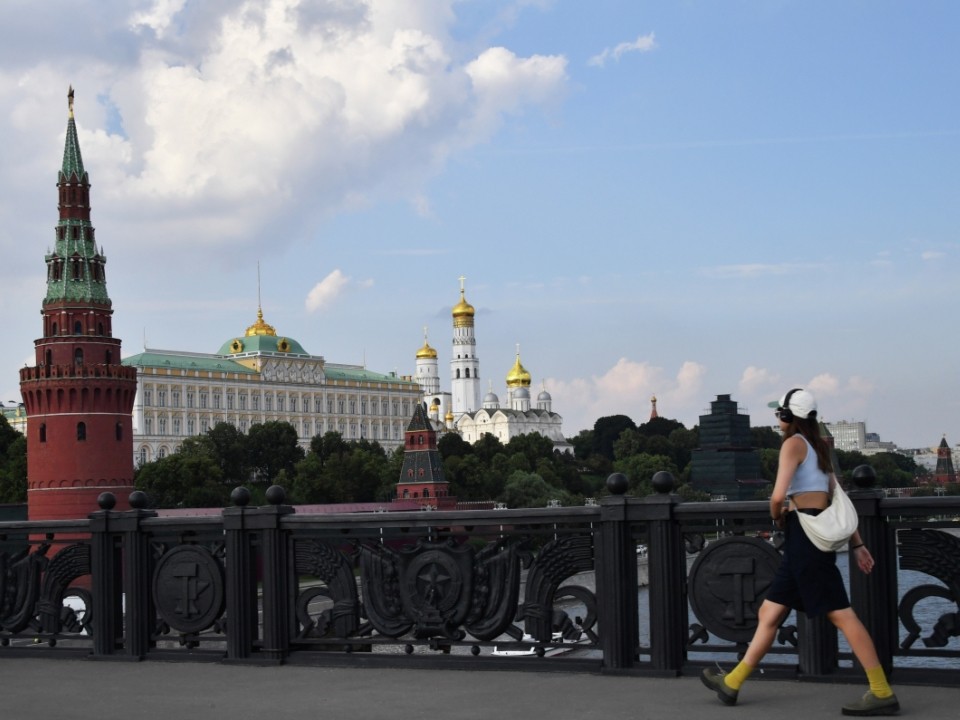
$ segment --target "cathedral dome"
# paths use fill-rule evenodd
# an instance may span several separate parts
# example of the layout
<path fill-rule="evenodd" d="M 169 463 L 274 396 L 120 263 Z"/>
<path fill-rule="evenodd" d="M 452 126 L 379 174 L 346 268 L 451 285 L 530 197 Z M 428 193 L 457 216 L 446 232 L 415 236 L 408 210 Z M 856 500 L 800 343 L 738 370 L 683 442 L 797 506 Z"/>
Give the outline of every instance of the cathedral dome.
<path fill-rule="evenodd" d="M 252 353 L 264 353 L 304 355 L 308 354 L 298 341 L 288 337 L 278 337 L 275 328 L 264 321 L 262 310 L 258 308 L 257 321 L 252 325 L 248 327 L 243 337 L 235 337 L 223 344 L 217 355 L 225 356 Z"/>
<path fill-rule="evenodd" d="M 522 366 L 518 352 L 514 365 L 508 373 L 506 377 L 506 383 L 508 388 L 529 387 L 532 379 L 530 373 Z"/>
<path fill-rule="evenodd" d="M 537 400 L 541 402 L 551 402 L 552 400 L 550 393 L 543 389 L 538 395 Z"/>
<path fill-rule="evenodd" d="M 454 322 L 454 327 L 468 327 L 473 326 L 475 312 L 475 308 L 465 300 L 464 288 L 461 288 L 460 295 L 460 301 L 452 308 L 452 315 Z"/>
<path fill-rule="evenodd" d="M 499 398 L 494 392 L 490 391 L 484 397 L 483 401 L 484 405 L 491 404 L 499 404 Z"/>
<path fill-rule="evenodd" d="M 417 351 L 416 356 L 417 359 L 436 359 L 438 356 L 437 350 L 431 347 L 425 339 L 424 345 Z"/>
<path fill-rule="evenodd" d="M 529 390 L 525 387 L 519 387 L 514 391 L 513 398 L 516 399 L 523 399 L 530 400 L 530 394 Z"/>

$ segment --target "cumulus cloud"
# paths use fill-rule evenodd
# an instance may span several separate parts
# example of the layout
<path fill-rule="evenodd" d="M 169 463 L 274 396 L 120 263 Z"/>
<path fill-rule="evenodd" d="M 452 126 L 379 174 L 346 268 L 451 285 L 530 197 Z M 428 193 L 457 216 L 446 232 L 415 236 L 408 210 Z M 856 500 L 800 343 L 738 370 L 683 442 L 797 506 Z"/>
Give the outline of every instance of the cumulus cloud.
<path fill-rule="evenodd" d="M 606 48 L 602 51 L 588 60 L 588 66 L 604 67 L 607 61 L 611 59 L 618 62 L 624 54 L 635 52 L 647 52 L 651 51 L 657 47 L 654 32 L 647 34 L 638 36 L 637 39 L 631 42 L 622 42 L 611 48 Z"/>
<path fill-rule="evenodd" d="M 645 363 L 622 358 L 602 375 L 566 380 L 550 378 L 544 383 L 553 396 L 554 408 L 564 416 L 564 432 L 573 436 L 581 430 L 591 428 L 598 417 L 623 413 L 638 422 L 644 422 L 649 417 L 652 397 L 657 396 L 659 410 L 664 416 L 678 419 L 688 425 L 695 424 L 702 405 L 702 389 L 706 368 L 701 364 L 691 361 L 684 362 L 672 377 L 662 368 Z"/>
<path fill-rule="evenodd" d="M 769 393 L 779 388 L 780 382 L 780 376 L 765 368 L 759 368 L 751 365 L 744 370 L 738 386 L 740 393 L 750 396 L 760 393 Z"/>
<path fill-rule="evenodd" d="M 568 82 L 565 57 L 538 55 L 523 57 L 504 47 L 482 47 L 467 55 L 462 48 L 478 45 L 453 40 L 457 0 L 436 0 L 425 4 L 378 0 L 348 4 L 302 0 L 220 0 L 201 4 L 170 0 L 137 3 L 134 9 L 118 0 L 76 0 L 74 34 L 110 38 L 109 42 L 87 44 L 80 53 L 68 43 L 44 43 L 43 55 L 25 43 L 24 52 L 5 54 L 0 76 L 1 129 L 11 148 L 0 171 L 0 184 L 17 186 L 13 179 L 40 175 L 59 164 L 57 149 L 65 121 L 64 92 L 69 81 L 77 86 L 76 113 L 87 167 L 97 188 L 98 224 L 105 233 L 148 246 L 186 244 L 199 251 L 230 245 L 233 252 L 251 252 L 265 236 L 275 245 L 292 244 L 313 237 L 317 223 L 346 208 L 361 207 L 384 197 L 408 199 L 423 216 L 430 215 L 430 202 L 421 191 L 452 154 L 489 139 L 506 117 L 553 106 L 564 97 Z M 0 198 L 0 216 L 3 202 L 18 207 L 17 197 Z M 0 8 L 0 25 L 8 14 Z"/>
<path fill-rule="evenodd" d="M 343 292 L 350 282 L 350 278 L 345 276 L 339 269 L 335 269 L 322 280 L 314 286 L 307 296 L 305 303 L 306 310 L 311 313 L 328 306 Z"/>

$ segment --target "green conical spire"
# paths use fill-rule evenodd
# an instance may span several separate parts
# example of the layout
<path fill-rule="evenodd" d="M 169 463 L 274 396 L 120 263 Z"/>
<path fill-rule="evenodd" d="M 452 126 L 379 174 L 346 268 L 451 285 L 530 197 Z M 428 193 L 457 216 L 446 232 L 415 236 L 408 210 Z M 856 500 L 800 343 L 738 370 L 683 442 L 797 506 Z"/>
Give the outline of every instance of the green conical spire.
<path fill-rule="evenodd" d="M 68 123 L 61 175 L 61 180 L 68 180 L 74 173 L 80 182 L 86 182 L 86 173 L 84 169 L 73 112 L 74 91 L 71 85 L 68 91 Z"/>
<path fill-rule="evenodd" d="M 106 259 L 96 246 L 94 229 L 90 220 L 89 179 L 83 165 L 73 110 L 74 91 L 71 85 L 68 94 L 69 113 L 62 169 L 58 173 L 59 212 L 60 216 L 56 229 L 55 251 L 44 258 L 48 266 L 45 304 L 62 301 L 86 301 L 109 305 L 110 300 L 107 294 L 105 271 Z"/>

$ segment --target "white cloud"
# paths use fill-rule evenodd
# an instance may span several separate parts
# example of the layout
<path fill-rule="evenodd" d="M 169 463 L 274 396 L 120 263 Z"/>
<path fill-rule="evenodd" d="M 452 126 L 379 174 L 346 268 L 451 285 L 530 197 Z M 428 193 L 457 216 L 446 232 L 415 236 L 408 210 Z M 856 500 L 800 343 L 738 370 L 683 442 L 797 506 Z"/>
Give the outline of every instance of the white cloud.
<path fill-rule="evenodd" d="M 634 52 L 647 52 L 651 51 L 657 47 L 654 32 L 647 34 L 638 36 L 637 39 L 631 42 L 623 42 L 618 44 L 612 48 L 606 48 L 601 52 L 588 60 L 588 65 L 599 67 L 603 67 L 609 58 L 618 62 L 623 54 Z"/>
<path fill-rule="evenodd" d="M 465 122 L 475 137 L 485 137 L 497 129 L 501 116 L 519 112 L 529 105 L 549 106 L 563 97 L 567 83 L 566 66 L 567 62 L 564 57 L 535 55 L 528 58 L 520 58 L 506 48 L 496 47 L 486 50 L 466 66 L 465 70 L 471 81 L 476 101 L 476 113 Z"/>
<path fill-rule="evenodd" d="M 925 251 L 921 253 L 921 260 L 928 261 L 940 259 L 946 257 L 946 253 L 939 251 Z"/>
<path fill-rule="evenodd" d="M 344 290 L 350 282 L 350 278 L 345 276 L 339 269 L 335 269 L 322 280 L 314 286 L 307 296 L 305 303 L 306 310 L 311 313 L 330 305 Z"/>
<path fill-rule="evenodd" d="M 77 14 L 112 42 L 89 44 L 81 54 L 57 45 L 51 53 L 18 53 L 19 66 L 0 70 L 0 103 L 7 109 L 0 126 L 12 149 L 0 170 L 0 185 L 18 187 L 14 179 L 39 175 L 35 168 L 56 168 L 66 113 L 60 96 L 70 81 L 77 87 L 76 112 L 84 158 L 97 189 L 97 222 L 107 236 L 126 237 L 145 246 L 187 244 L 196 252 L 228 245 L 235 254 L 252 254 L 264 237 L 280 247 L 315 237 L 317 223 L 342 209 L 368 206 L 382 198 L 410 198 L 419 213 L 429 217 L 430 201 L 419 193 L 454 152 L 489 139 L 506 115 L 550 106 L 564 97 L 568 80 L 563 56 L 520 57 L 504 47 L 480 48 L 467 56 L 450 31 L 457 24 L 456 0 L 434 0 L 423 5 L 382 0 L 351 4 L 286 0 L 222 0 L 198 5 L 180 0 L 156 0 L 140 4 L 136 11 L 99 13 L 100 4 L 89 1 L 90 17 Z M 6 203 L 18 208 L 20 198 L 0 198 L 0 216 Z"/>
<path fill-rule="evenodd" d="M 814 394 L 818 399 L 837 395 L 841 388 L 840 380 L 835 376 L 829 373 L 821 373 L 810 380 L 804 387 Z"/>
<path fill-rule="evenodd" d="M 603 375 L 569 380 L 547 379 L 544 384 L 553 396 L 555 410 L 564 417 L 564 433 L 571 437 L 583 429 L 590 429 L 598 417 L 624 413 L 640 424 L 649 418 L 652 397 L 657 396 L 660 415 L 678 419 L 688 426 L 695 424 L 702 405 L 702 387 L 707 368 L 693 361 L 684 362 L 672 378 L 662 368 L 622 358 Z"/>
<path fill-rule="evenodd" d="M 769 394 L 779 388 L 780 382 L 780 376 L 772 372 L 765 368 L 760 368 L 753 366 L 748 366 L 743 372 L 738 387 L 741 394 L 750 396 L 765 393 Z"/>

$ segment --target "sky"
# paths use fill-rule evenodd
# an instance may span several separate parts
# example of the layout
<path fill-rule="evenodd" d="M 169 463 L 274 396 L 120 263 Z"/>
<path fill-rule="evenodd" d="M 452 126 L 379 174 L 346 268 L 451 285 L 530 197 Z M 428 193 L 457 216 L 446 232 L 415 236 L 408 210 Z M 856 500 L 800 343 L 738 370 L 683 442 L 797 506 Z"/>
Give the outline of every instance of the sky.
<path fill-rule="evenodd" d="M 266 321 L 325 360 L 411 375 L 426 329 L 446 380 L 461 275 L 475 316 L 482 383 L 501 396 L 518 348 L 536 390 L 546 387 L 570 437 L 612 413 L 646 421 L 655 394 L 660 415 L 694 426 L 718 394 L 730 394 L 755 425 L 773 425 L 768 403 L 798 385 L 815 392 L 822 420 L 865 420 L 868 431 L 908 448 L 960 443 L 960 383 L 955 281 L 960 254 L 960 60 L 951 29 L 960 26 L 960 5 L 952 0 L 404 0 L 4 0 L 0 5 L 0 303 L 6 339 L 0 365 L 0 401 L 20 400 L 18 368 L 33 363 L 45 285 L 44 255 L 52 246 L 70 84 L 83 159 L 92 184 L 92 220 L 107 257 L 107 284 L 125 357 L 149 348 L 213 353 L 255 321 L 259 301 Z"/>

